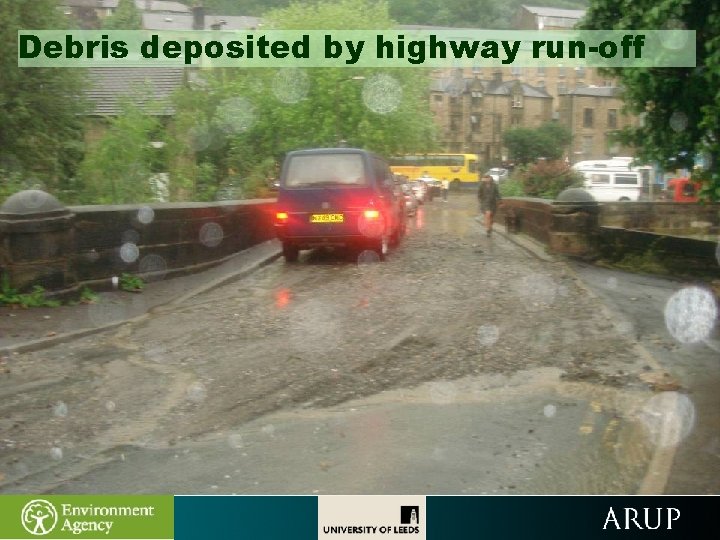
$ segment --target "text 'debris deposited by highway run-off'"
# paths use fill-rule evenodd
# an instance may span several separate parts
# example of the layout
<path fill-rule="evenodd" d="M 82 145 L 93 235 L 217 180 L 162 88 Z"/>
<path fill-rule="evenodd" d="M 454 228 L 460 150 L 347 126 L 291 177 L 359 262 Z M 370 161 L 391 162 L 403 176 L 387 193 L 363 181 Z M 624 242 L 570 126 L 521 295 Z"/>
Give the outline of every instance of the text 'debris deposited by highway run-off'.
<path fill-rule="evenodd" d="M 153 67 L 183 66 L 216 67 L 421 67 L 540 66 L 633 67 L 695 67 L 696 36 L 693 30 L 586 31 L 525 31 L 461 30 L 423 31 L 370 30 L 246 31 L 231 32 L 217 31 L 168 32 L 132 31 L 85 31 L 23 30 L 18 32 L 18 66 L 23 67 Z"/>

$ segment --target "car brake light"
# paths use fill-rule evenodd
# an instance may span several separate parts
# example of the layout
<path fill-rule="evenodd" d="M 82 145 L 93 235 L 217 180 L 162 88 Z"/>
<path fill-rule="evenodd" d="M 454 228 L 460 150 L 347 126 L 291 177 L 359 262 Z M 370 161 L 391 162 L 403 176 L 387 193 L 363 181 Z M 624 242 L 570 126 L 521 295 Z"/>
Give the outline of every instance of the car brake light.
<path fill-rule="evenodd" d="M 276 215 L 276 220 L 281 223 L 282 223 L 287 221 L 289 217 L 287 212 L 277 212 Z"/>
<path fill-rule="evenodd" d="M 379 210 L 365 210 L 364 213 L 364 217 L 367 219 L 377 219 L 381 216 Z"/>

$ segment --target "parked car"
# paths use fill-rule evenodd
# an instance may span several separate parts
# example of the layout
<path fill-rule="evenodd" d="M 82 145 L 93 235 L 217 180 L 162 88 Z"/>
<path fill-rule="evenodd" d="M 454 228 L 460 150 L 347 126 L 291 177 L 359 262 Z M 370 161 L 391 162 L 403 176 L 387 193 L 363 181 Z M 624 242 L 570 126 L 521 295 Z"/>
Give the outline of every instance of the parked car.
<path fill-rule="evenodd" d="M 439 196 L 441 192 L 442 187 L 442 183 L 440 179 L 426 175 L 424 175 L 420 177 L 419 176 L 418 180 L 424 182 L 428 188 L 426 195 L 426 199 L 430 201 L 435 197 Z"/>
<path fill-rule="evenodd" d="M 424 203 L 428 197 L 429 186 L 423 181 L 421 180 L 417 180 L 409 184 L 411 187 L 419 204 L 424 204 Z"/>
<path fill-rule="evenodd" d="M 395 192 L 395 180 L 386 160 L 365 150 L 346 148 L 325 148 L 295 151 L 287 154 L 281 171 L 277 202 L 275 227 L 286 262 L 296 262 L 300 250 L 321 246 L 339 246 L 376 250 L 382 258 L 388 251 L 390 245 L 398 244 L 406 229 L 405 200 Z"/>
<path fill-rule="evenodd" d="M 405 183 L 406 184 L 401 184 L 401 188 L 403 196 L 405 203 L 405 208 L 407 216 L 413 216 L 416 214 L 419 203 L 412 188 L 409 184 Z"/>
<path fill-rule="evenodd" d="M 504 168 L 490 168 L 485 174 L 491 176 L 496 182 L 500 182 L 506 180 L 509 175 L 509 171 Z"/>

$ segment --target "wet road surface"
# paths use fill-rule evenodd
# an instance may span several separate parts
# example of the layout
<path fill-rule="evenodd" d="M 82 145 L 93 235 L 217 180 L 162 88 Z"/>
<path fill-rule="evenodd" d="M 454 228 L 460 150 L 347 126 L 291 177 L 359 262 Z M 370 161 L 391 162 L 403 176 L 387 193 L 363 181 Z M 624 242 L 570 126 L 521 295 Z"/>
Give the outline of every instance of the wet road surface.
<path fill-rule="evenodd" d="M 427 204 L 411 221 L 408 238 L 381 264 L 371 255 L 324 251 L 304 252 L 298 265 L 288 265 L 280 260 L 244 278 L 177 305 L 161 307 L 140 321 L 66 344 L 14 357 L 12 374 L 0 379 L 0 488 L 1 492 L 352 493 L 629 493 L 663 491 L 679 446 L 683 452 L 689 435 L 704 430 L 688 406 L 688 382 L 642 346 L 633 327 L 617 323 L 612 314 L 565 263 L 539 261 L 501 236 L 481 236 L 472 195 Z M 684 493 L 718 492 L 717 455 L 695 446 L 682 459 L 692 460 L 702 453 L 711 474 L 676 486 Z M 672 335 L 657 329 L 658 347 L 673 347 Z"/>

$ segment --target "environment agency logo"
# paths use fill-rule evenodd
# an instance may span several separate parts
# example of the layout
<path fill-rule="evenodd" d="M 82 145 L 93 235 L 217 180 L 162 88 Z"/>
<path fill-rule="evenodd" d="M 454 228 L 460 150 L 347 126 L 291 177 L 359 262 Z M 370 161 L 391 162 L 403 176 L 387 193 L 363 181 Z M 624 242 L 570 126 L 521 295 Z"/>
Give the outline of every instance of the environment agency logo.
<path fill-rule="evenodd" d="M 48 534 L 53 530 L 57 523 L 58 519 L 58 514 L 56 508 L 48 501 L 41 499 L 35 499 L 27 503 L 23 508 L 21 512 L 21 521 L 24 528 L 28 533 L 37 536 L 43 536 Z"/>

